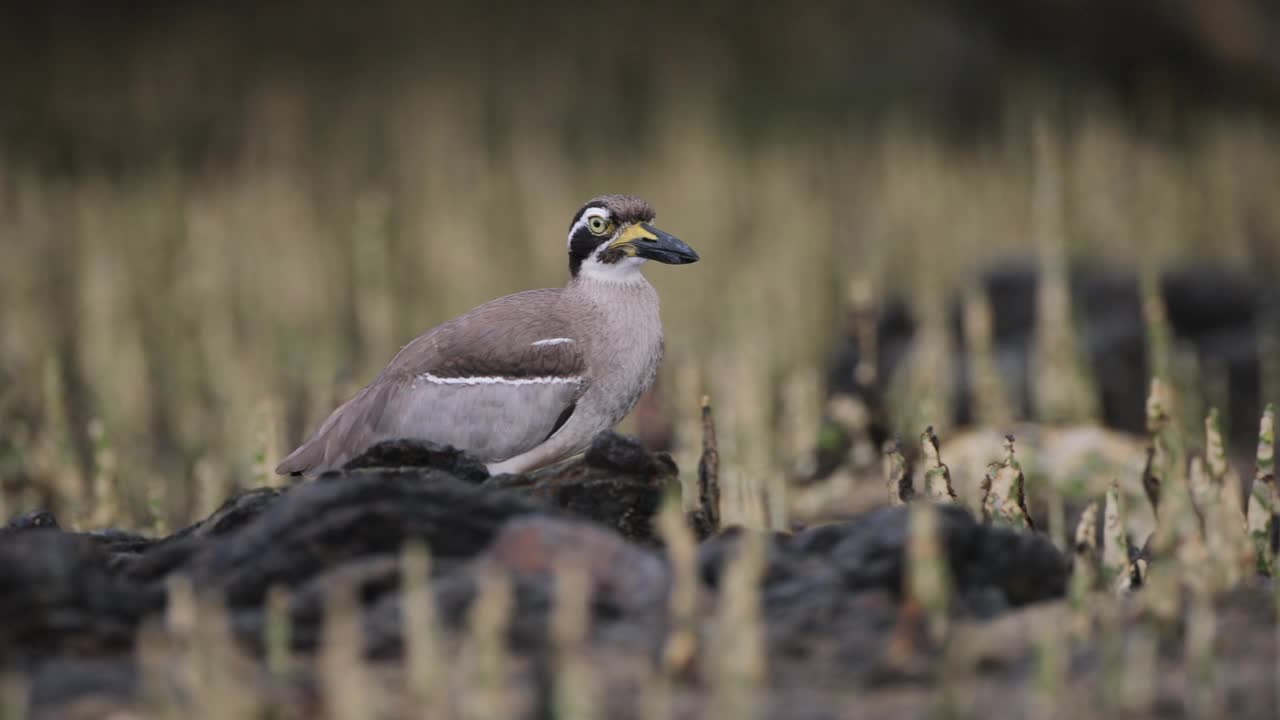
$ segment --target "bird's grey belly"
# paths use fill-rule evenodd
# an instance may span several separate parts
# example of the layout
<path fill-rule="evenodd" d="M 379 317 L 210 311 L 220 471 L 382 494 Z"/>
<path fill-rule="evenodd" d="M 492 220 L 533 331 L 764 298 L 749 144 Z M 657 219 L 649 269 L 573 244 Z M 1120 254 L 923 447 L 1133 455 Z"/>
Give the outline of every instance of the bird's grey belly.
<path fill-rule="evenodd" d="M 654 384 L 662 355 L 662 347 L 660 342 L 656 349 L 637 354 L 637 360 L 629 363 L 621 362 L 616 365 L 614 371 L 603 381 L 596 381 L 587 392 L 595 397 L 584 397 L 580 406 L 589 406 L 596 410 L 600 430 L 612 428 L 633 410 L 642 395 Z"/>
<path fill-rule="evenodd" d="M 398 426 L 384 429 L 386 434 L 433 441 L 468 451 L 486 462 L 501 461 L 523 453 L 538 445 L 552 432 L 562 412 L 573 402 L 577 387 L 576 383 L 478 384 L 438 384 L 419 380 L 406 394 Z"/>

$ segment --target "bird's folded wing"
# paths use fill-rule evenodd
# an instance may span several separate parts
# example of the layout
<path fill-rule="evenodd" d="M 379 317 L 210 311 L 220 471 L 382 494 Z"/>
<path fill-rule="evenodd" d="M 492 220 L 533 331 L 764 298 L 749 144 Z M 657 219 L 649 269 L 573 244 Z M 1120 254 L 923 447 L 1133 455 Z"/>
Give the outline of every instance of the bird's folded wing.
<path fill-rule="evenodd" d="M 335 468 L 379 440 L 403 437 L 425 439 L 465 449 L 490 462 L 518 455 L 539 444 L 564 423 L 587 385 L 585 360 L 578 340 L 572 334 L 568 323 L 557 313 L 553 297 L 534 296 L 519 303 L 491 303 L 438 327 L 405 346 L 380 375 L 344 405 L 335 410 L 310 439 L 281 464 L 278 472 L 313 472 Z"/>

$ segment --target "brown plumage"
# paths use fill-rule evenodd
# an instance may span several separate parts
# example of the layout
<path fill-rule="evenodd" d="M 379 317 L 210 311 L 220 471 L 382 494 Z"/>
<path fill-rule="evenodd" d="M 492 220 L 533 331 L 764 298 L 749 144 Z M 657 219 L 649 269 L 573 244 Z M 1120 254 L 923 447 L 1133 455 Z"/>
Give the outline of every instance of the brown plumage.
<path fill-rule="evenodd" d="M 493 472 L 520 472 L 582 451 L 596 432 L 616 425 L 653 381 L 662 355 L 662 336 L 656 292 L 637 270 L 647 258 L 669 263 L 693 262 L 698 256 L 680 241 L 648 225 L 654 211 L 640 198 L 613 195 L 592 199 L 574 217 L 569 236 L 571 279 L 565 288 L 533 290 L 499 298 L 430 330 L 406 345 L 373 381 L 335 411 L 276 470 L 283 474 L 311 474 L 338 467 L 378 441 L 396 438 L 424 439 L 465 449 L 487 462 Z"/>

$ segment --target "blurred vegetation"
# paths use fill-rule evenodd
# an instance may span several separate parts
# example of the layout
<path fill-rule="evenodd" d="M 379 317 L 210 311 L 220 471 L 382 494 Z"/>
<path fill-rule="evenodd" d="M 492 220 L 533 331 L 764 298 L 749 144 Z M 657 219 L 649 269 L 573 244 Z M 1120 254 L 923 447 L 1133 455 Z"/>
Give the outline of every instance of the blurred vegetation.
<path fill-rule="evenodd" d="M 1280 274 L 1280 138 L 1270 113 L 1277 94 L 1275 47 L 1256 38 L 1274 25 L 1264 6 L 1241 1 L 1210 9 L 1125 11 L 1090 20 L 1088 2 L 1035 17 L 1007 2 L 974 14 L 960 2 L 897 3 L 625 5 L 454 8 L 404 4 L 202 7 L 135 2 L 111 9 L 73 2 L 18 11 L 0 25 L 0 327 L 0 476 L 9 510 L 44 503 L 71 520 L 174 526 L 205 513 L 233 488 L 268 481 L 277 458 L 416 334 L 495 295 L 564 282 L 563 230 L 581 202 L 603 192 L 633 192 L 652 200 L 661 226 L 697 247 L 705 262 L 679 271 L 658 267 L 647 273 L 663 296 L 668 353 L 660 388 L 675 417 L 682 468 L 695 467 L 698 397 L 710 391 L 720 416 L 724 472 L 764 487 L 812 437 L 809 409 L 850 277 L 863 277 L 876 292 L 906 288 L 924 314 L 992 258 L 1032 255 L 1047 233 L 1059 235 L 1067 255 L 1130 265 L 1214 262 Z M 1056 27 L 1081 43 L 1044 42 Z"/>

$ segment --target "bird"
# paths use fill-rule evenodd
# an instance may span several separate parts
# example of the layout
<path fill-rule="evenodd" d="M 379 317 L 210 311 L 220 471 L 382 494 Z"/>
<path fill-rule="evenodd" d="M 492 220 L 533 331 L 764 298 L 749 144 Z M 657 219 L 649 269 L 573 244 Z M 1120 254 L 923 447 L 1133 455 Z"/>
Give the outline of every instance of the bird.
<path fill-rule="evenodd" d="M 657 292 L 640 271 L 649 260 L 679 266 L 701 259 L 689 245 L 652 225 L 655 214 L 649 203 L 634 195 L 603 195 L 586 202 L 574 215 L 568 230 L 569 279 L 563 287 L 529 290 L 495 299 L 428 330 L 405 345 L 370 383 L 333 411 L 310 436 L 276 467 L 277 474 L 313 476 L 339 468 L 379 441 L 398 439 L 429 441 L 463 450 L 483 461 L 491 475 L 525 473 L 583 452 L 597 433 L 611 429 L 626 416 L 653 383 L 665 350 Z"/>

